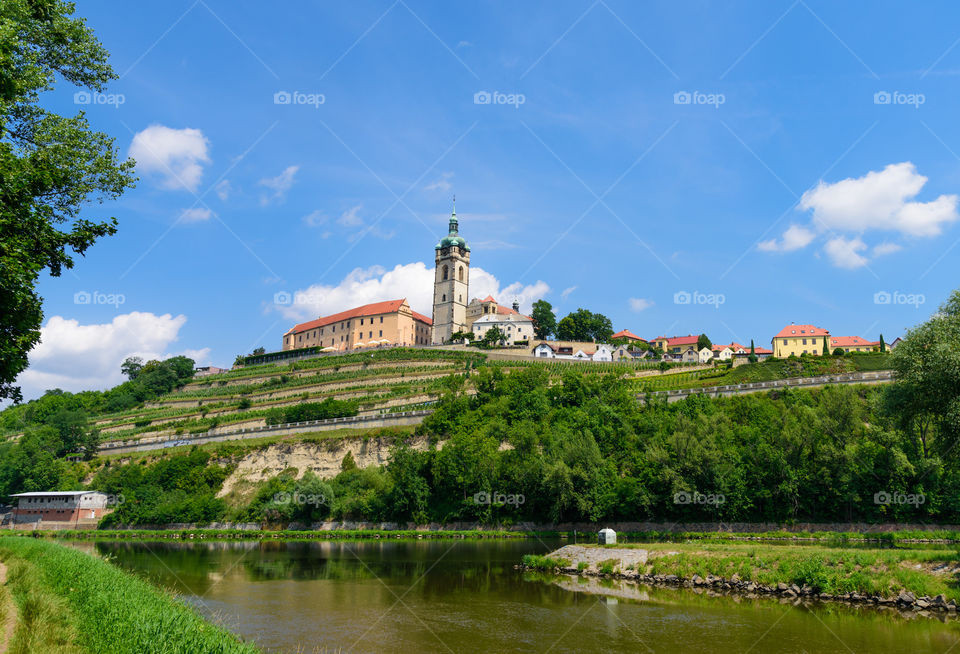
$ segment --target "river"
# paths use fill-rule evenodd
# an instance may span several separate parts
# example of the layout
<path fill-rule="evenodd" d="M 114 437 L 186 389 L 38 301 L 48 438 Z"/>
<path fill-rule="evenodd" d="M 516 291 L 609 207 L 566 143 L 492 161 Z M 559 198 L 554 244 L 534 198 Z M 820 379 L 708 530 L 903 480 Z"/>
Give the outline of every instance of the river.
<path fill-rule="evenodd" d="M 795 606 L 770 599 L 751 600 L 709 596 L 688 590 L 647 588 L 610 582 L 606 587 L 570 578 L 514 571 L 513 567 L 525 553 L 544 553 L 562 543 L 531 540 L 494 541 L 433 540 L 413 541 L 386 540 L 351 542 L 84 542 L 75 545 L 109 557 L 118 565 L 180 594 L 206 615 L 269 652 L 557 652 L 671 652 L 831 653 L 836 652 L 907 653 L 960 651 L 960 623 L 932 618 L 906 619 L 870 608 L 850 608 L 838 605 Z"/>

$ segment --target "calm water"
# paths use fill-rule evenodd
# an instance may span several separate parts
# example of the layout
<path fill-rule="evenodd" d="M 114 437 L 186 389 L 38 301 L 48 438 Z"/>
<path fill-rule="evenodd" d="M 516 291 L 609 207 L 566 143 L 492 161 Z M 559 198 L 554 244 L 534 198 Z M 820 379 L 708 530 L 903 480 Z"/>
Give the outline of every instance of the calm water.
<path fill-rule="evenodd" d="M 811 609 L 782 604 L 775 600 L 741 600 L 700 595 L 688 590 L 651 589 L 624 584 L 601 585 L 512 570 L 524 553 L 543 553 L 557 544 L 532 541 L 381 541 L 377 542 L 157 543 L 77 543 L 80 547 L 111 556 L 118 565 L 172 589 L 235 632 L 258 643 L 265 651 L 338 652 L 671 652 L 806 652 L 907 653 L 960 651 L 960 624 L 932 619 L 907 620 L 868 610 L 833 606 Z"/>

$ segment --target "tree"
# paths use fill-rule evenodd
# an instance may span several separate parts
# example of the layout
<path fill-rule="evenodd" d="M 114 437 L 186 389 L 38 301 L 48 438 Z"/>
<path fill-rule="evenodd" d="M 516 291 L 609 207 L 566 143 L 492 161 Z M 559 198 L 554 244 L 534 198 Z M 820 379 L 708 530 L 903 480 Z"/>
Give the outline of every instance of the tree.
<path fill-rule="evenodd" d="M 130 380 L 136 379 L 143 367 L 143 359 L 139 357 L 128 357 L 123 362 L 121 366 L 121 372 Z"/>
<path fill-rule="evenodd" d="M 822 356 L 829 356 L 830 354 L 828 339 L 825 335 L 823 338 L 822 352 Z"/>
<path fill-rule="evenodd" d="M 53 89 L 56 79 L 100 93 L 108 81 L 117 77 L 108 63 L 108 54 L 82 19 L 72 17 L 74 6 L 59 0 L 7 0 L 0 4 L 0 200 L 0 398 L 21 399 L 20 389 L 12 383 L 28 364 L 27 354 L 38 341 L 43 317 L 42 299 L 35 290 L 42 271 L 54 277 L 73 267 L 73 253 L 83 255 L 99 238 L 116 233 L 117 219 L 91 220 L 79 216 L 86 203 L 115 199 L 135 183 L 133 160 L 122 161 L 111 137 L 91 129 L 82 111 L 70 118 L 46 110 L 39 105 L 40 94 Z"/>
<path fill-rule="evenodd" d="M 266 354 L 265 353 L 265 348 L 263 347 L 258 347 L 253 350 L 252 355 L 257 356 Z"/>
<path fill-rule="evenodd" d="M 551 304 L 545 300 L 541 299 L 534 302 L 531 316 L 534 322 L 534 330 L 536 338 L 542 340 L 546 339 L 557 330 L 556 317 Z"/>
<path fill-rule="evenodd" d="M 698 351 L 704 348 L 711 349 L 712 347 L 712 343 L 710 339 L 704 334 L 700 334 L 697 341 L 697 347 L 696 345 Z"/>
<path fill-rule="evenodd" d="M 750 350 L 749 354 L 751 355 L 755 355 L 755 348 L 754 341 L 755 340 L 751 339 L 750 346 Z"/>
<path fill-rule="evenodd" d="M 882 336 L 882 332 L 879 336 L 879 349 L 881 353 L 886 351 L 886 347 L 883 335 Z"/>
<path fill-rule="evenodd" d="M 559 322 L 557 328 L 557 336 L 559 340 L 607 342 L 613 334 L 612 323 L 606 316 L 579 307 L 575 312 L 570 313 Z"/>
<path fill-rule="evenodd" d="M 498 327 L 494 326 L 487 330 L 483 336 L 482 343 L 485 347 L 493 347 L 502 343 L 506 339 Z"/>
<path fill-rule="evenodd" d="M 886 388 L 885 405 L 887 412 L 916 443 L 925 455 L 932 450 L 944 457 L 949 456 L 956 458 L 960 453 L 955 446 L 960 438 L 960 290 L 955 290 L 950 297 L 930 319 L 909 331 L 891 354 L 891 360 L 895 373 L 895 382 Z"/>
<path fill-rule="evenodd" d="M 833 355 L 836 356 L 842 356 L 846 353 L 842 347 L 838 347 L 833 350 Z"/>
<path fill-rule="evenodd" d="M 572 317 L 569 315 L 560 320 L 557 326 L 557 339 L 563 341 L 574 341 L 578 340 L 577 327 Z"/>
<path fill-rule="evenodd" d="M 237 354 L 235 358 L 233 365 L 236 366 L 241 366 L 245 364 L 245 355 L 241 355 Z"/>

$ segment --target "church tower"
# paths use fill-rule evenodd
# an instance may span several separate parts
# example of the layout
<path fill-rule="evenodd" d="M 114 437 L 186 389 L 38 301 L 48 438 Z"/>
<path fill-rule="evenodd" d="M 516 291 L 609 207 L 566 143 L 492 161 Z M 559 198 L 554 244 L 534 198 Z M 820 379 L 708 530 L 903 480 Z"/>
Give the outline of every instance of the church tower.
<path fill-rule="evenodd" d="M 449 223 L 448 235 L 439 241 L 435 247 L 435 274 L 433 308 L 432 344 L 442 344 L 448 342 L 453 333 L 466 330 L 466 307 L 469 301 L 468 291 L 469 281 L 470 249 L 465 240 L 458 233 L 458 221 L 456 216 L 454 199 L 454 207 Z"/>

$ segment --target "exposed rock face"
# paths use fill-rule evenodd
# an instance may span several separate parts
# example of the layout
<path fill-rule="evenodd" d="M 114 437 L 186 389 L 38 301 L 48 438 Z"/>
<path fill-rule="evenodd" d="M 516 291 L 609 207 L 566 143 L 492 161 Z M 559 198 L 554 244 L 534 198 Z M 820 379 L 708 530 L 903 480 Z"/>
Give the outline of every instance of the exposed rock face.
<path fill-rule="evenodd" d="M 239 461 L 236 469 L 225 481 L 217 497 L 226 496 L 240 480 L 259 484 L 286 470 L 295 468 L 297 478 L 309 470 L 324 479 L 335 477 L 341 470 L 341 463 L 347 452 L 351 452 L 356 465 L 361 468 L 373 465 L 386 465 L 395 440 L 388 438 L 351 438 L 314 442 L 278 443 L 250 453 Z M 408 441 L 412 449 L 420 451 L 428 449 L 427 437 L 418 437 Z"/>

